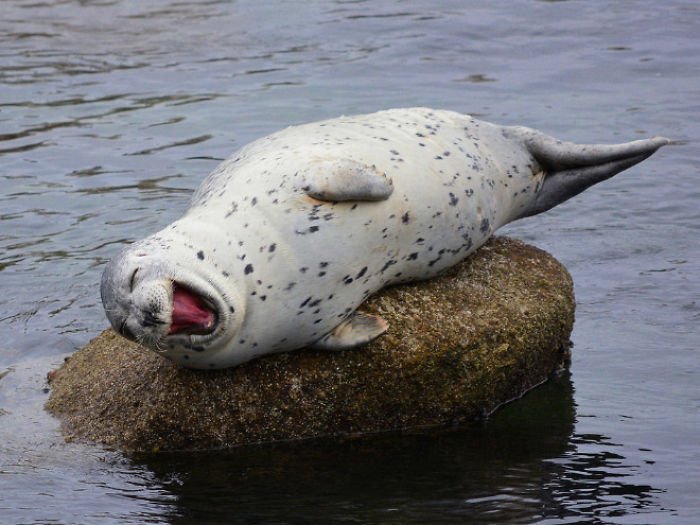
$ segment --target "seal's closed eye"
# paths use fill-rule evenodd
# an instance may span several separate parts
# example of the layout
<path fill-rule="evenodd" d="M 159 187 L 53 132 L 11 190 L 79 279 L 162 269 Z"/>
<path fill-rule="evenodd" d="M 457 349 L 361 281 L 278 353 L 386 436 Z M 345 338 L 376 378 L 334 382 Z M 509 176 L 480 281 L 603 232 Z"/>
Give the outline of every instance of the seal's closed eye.
<path fill-rule="evenodd" d="M 134 289 L 136 276 L 140 268 L 136 268 L 131 275 L 129 283 L 129 291 L 133 293 Z"/>

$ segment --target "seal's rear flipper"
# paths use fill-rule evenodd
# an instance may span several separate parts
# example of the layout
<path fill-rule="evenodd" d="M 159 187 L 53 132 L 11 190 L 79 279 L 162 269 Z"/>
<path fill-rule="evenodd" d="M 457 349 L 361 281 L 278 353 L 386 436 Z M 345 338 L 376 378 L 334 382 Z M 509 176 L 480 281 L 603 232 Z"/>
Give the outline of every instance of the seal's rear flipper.
<path fill-rule="evenodd" d="M 318 341 L 311 345 L 312 349 L 337 351 L 352 348 L 367 343 L 385 333 L 388 328 L 388 323 L 381 317 L 358 312 L 354 312 L 351 316 L 340 324 L 331 332 Z"/>
<path fill-rule="evenodd" d="M 670 139 L 659 137 L 613 145 L 582 145 L 561 141 L 534 130 L 522 127 L 510 127 L 504 129 L 504 136 L 521 141 L 545 172 L 545 179 L 534 201 L 520 214 L 519 218 L 530 216 L 546 211 L 580 193 L 592 185 L 605 180 L 649 157 L 659 148 L 670 143 Z"/>

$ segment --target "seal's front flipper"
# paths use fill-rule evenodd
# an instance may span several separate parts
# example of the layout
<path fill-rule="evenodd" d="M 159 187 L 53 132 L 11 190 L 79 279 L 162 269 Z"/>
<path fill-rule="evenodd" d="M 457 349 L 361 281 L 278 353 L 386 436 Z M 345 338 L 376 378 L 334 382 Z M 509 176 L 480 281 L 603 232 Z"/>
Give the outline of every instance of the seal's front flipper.
<path fill-rule="evenodd" d="M 354 312 L 351 316 L 340 324 L 331 332 L 312 345 L 311 348 L 321 350 L 327 350 L 336 351 L 348 349 L 365 344 L 378 337 L 387 331 L 389 325 L 382 317 L 356 312 Z"/>
<path fill-rule="evenodd" d="M 326 160 L 313 163 L 304 172 L 304 183 L 303 190 L 310 196 L 318 200 L 327 201 L 378 201 L 387 199 L 393 191 L 393 184 L 391 180 L 385 173 L 381 172 L 373 165 L 369 165 L 348 159 Z"/>
<path fill-rule="evenodd" d="M 521 141 L 530 153 L 545 172 L 545 179 L 535 199 L 518 217 L 524 217 L 533 215 L 546 211 L 576 195 L 593 185 L 608 179 L 620 172 L 646 159 L 661 147 L 670 143 L 669 138 L 657 137 L 620 144 L 610 145 L 582 145 L 561 141 L 534 130 L 522 127 L 504 128 L 504 136 Z"/>

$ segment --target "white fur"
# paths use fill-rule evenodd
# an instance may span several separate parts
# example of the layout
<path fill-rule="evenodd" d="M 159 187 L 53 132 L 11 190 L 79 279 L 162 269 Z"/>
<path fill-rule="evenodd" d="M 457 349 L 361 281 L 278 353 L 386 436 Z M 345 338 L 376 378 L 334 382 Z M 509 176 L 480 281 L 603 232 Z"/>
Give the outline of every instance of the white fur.
<path fill-rule="evenodd" d="M 414 108 L 336 119 L 290 128 L 255 141 L 226 160 L 209 175 L 197 191 L 185 216 L 160 232 L 131 246 L 108 266 L 103 279 L 103 301 L 115 329 L 125 321 L 129 333 L 175 361 L 194 368 L 220 368 L 236 365 L 261 355 L 298 349 L 313 344 L 346 319 L 370 295 L 390 284 L 429 278 L 458 262 L 482 245 L 497 228 L 518 217 L 531 205 L 542 184 L 545 173 L 521 141 L 507 135 L 506 129 L 453 112 Z M 141 311 L 150 307 L 125 285 L 135 268 L 139 268 L 137 286 L 159 286 L 167 293 L 173 279 L 194 288 L 218 308 L 218 321 L 215 333 L 203 336 L 166 335 L 170 314 L 167 307 L 158 313 L 165 324 L 143 328 Z M 326 195 L 351 195 L 353 200 L 321 201 L 309 195 Z M 356 200 L 365 193 L 368 200 Z M 358 176 L 347 176 L 348 169 Z"/>

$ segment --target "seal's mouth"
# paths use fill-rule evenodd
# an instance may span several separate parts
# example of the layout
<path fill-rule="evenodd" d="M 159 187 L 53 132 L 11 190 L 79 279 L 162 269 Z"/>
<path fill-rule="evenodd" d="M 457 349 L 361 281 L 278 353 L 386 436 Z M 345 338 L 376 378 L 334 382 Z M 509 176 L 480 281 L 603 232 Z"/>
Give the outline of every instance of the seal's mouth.
<path fill-rule="evenodd" d="M 206 335 L 213 332 L 217 321 L 217 316 L 216 309 L 208 299 L 189 288 L 188 288 L 176 282 L 173 285 L 173 297 L 172 318 L 169 330 L 168 335 L 182 334 L 187 335 Z"/>

